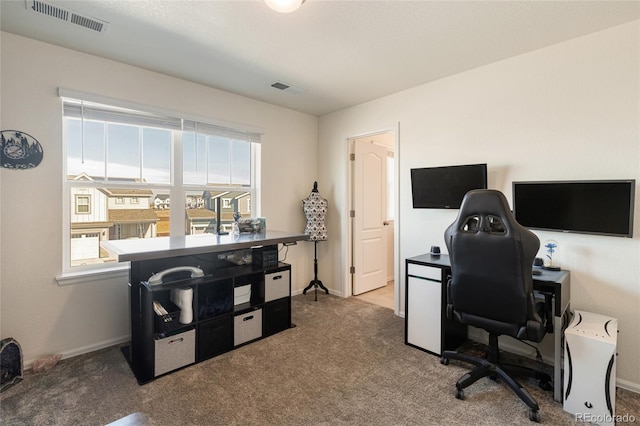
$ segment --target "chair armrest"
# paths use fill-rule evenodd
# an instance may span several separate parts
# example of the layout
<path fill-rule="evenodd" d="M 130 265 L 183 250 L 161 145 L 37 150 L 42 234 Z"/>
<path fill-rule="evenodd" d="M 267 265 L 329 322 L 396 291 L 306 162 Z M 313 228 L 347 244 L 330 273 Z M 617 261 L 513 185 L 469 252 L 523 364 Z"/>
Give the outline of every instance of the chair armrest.
<path fill-rule="evenodd" d="M 447 320 L 452 320 L 454 317 L 453 310 L 453 306 L 451 302 L 451 293 L 450 289 L 452 280 L 450 277 L 447 281 L 446 292 L 446 312 L 445 312 Z"/>

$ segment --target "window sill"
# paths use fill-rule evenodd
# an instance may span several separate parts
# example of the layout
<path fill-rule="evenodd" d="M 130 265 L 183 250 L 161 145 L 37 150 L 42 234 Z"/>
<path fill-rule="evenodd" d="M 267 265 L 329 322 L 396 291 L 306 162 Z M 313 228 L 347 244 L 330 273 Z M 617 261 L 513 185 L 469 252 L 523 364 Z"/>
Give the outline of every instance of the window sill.
<path fill-rule="evenodd" d="M 117 279 L 124 279 L 128 281 L 129 275 L 130 265 L 128 262 L 123 264 L 106 269 L 98 269 L 75 272 L 65 273 L 55 278 L 59 286 L 65 286 L 82 284 L 92 282 Z"/>

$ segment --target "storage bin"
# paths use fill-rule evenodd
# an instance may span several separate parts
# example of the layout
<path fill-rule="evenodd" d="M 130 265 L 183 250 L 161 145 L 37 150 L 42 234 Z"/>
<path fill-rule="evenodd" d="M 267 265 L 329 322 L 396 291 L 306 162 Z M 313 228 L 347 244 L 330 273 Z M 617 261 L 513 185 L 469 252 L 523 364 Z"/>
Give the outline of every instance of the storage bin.
<path fill-rule="evenodd" d="M 248 284 L 240 286 L 234 288 L 234 305 L 238 305 L 249 302 L 251 297 L 251 284 Z"/>
<path fill-rule="evenodd" d="M 155 300 L 167 311 L 168 315 L 160 315 L 154 311 L 154 327 L 155 333 L 165 333 L 170 331 L 180 326 L 179 317 L 181 312 L 178 306 L 169 300 Z"/>
<path fill-rule="evenodd" d="M 222 279 L 198 286 L 198 295 L 197 299 L 198 307 L 198 319 L 201 320 L 232 312 L 233 308 L 233 279 Z"/>
<path fill-rule="evenodd" d="M 249 312 L 234 317 L 234 347 L 261 337 L 262 335 L 262 309 L 256 309 Z"/>
<path fill-rule="evenodd" d="M 171 371 L 190 364 L 195 363 L 195 347 L 196 333 L 194 328 L 190 330 L 171 336 L 155 340 L 155 353 L 154 376 L 158 376 Z"/>
<path fill-rule="evenodd" d="M 233 316 L 231 314 L 200 322 L 198 326 L 198 362 L 233 349 Z"/>
<path fill-rule="evenodd" d="M 291 327 L 290 303 L 290 299 L 286 298 L 283 298 L 272 302 L 265 303 L 264 309 L 264 313 L 263 336 L 268 336 L 287 329 Z"/>
<path fill-rule="evenodd" d="M 290 273 L 288 269 L 281 271 L 265 274 L 265 302 L 271 301 L 290 296 Z"/>

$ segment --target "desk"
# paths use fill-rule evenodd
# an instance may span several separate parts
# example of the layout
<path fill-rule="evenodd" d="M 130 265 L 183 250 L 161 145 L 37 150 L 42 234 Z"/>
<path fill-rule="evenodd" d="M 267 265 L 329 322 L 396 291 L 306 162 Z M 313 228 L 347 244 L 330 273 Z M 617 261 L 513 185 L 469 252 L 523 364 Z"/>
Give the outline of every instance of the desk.
<path fill-rule="evenodd" d="M 451 272 L 449 255 L 438 255 L 424 254 L 406 259 L 405 269 L 406 273 L 405 292 L 406 301 L 405 314 L 405 344 L 415 347 L 438 356 L 445 350 L 455 350 L 466 338 L 466 327 L 446 318 L 446 285 Z M 553 295 L 554 351 L 554 400 L 562 402 L 562 360 L 563 346 L 562 339 L 564 327 L 563 318 L 570 310 L 570 271 L 549 271 L 540 269 L 541 274 L 532 276 L 535 290 Z"/>
<path fill-rule="evenodd" d="M 139 384 L 147 383 L 162 375 L 191 364 L 205 360 L 255 340 L 266 337 L 291 327 L 291 266 L 282 262 L 236 265 L 220 254 L 234 255 L 239 250 L 276 245 L 283 243 L 308 240 L 309 235 L 278 231 L 267 231 L 259 234 L 223 235 L 204 234 L 102 242 L 102 246 L 121 261 L 130 261 L 129 305 L 131 332 L 131 344 L 123 351 Z M 168 315 L 161 317 L 155 313 L 154 302 L 170 302 L 172 290 L 190 290 L 193 316 L 186 324 L 170 321 L 178 326 L 171 328 L 162 327 Z M 200 267 L 206 276 L 188 278 L 184 276 L 158 284 L 149 284 L 148 279 L 156 273 L 173 267 Z M 235 301 L 236 289 L 248 287 L 249 298 L 241 303 Z"/>

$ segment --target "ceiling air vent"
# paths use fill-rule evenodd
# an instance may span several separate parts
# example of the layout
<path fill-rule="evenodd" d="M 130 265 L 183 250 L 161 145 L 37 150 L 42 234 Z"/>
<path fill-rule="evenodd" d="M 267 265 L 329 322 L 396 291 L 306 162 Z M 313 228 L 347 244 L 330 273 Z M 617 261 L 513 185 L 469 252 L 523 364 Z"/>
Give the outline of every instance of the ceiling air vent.
<path fill-rule="evenodd" d="M 109 23 L 105 21 L 84 15 L 68 9 L 40 0 L 26 0 L 27 9 L 39 13 L 71 23 L 98 32 L 104 32 L 107 30 Z"/>
<path fill-rule="evenodd" d="M 270 86 L 280 90 L 285 90 L 289 88 L 290 86 L 281 82 L 275 82 Z"/>
<path fill-rule="evenodd" d="M 299 94 L 307 92 L 307 90 L 302 88 L 287 84 L 280 81 L 273 82 L 270 86 L 274 88 L 290 94 Z"/>

